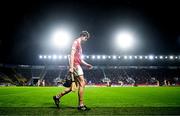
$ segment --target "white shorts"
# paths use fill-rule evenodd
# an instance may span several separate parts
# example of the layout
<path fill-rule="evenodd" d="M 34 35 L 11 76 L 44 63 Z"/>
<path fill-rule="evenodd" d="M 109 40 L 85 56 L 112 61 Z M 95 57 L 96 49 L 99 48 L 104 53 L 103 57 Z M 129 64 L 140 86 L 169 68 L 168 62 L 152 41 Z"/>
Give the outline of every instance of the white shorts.
<path fill-rule="evenodd" d="M 77 65 L 75 68 L 75 76 L 80 76 L 84 74 L 82 69 L 80 65 Z"/>

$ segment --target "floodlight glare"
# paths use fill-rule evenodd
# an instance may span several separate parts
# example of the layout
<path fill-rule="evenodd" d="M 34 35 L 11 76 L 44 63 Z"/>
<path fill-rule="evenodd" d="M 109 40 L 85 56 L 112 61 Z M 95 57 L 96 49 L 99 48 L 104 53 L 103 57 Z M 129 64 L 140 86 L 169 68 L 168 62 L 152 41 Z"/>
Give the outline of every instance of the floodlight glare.
<path fill-rule="evenodd" d="M 158 57 L 161 59 L 163 59 L 163 56 Z"/>
<path fill-rule="evenodd" d="M 117 37 L 117 42 L 118 46 L 119 46 L 123 49 L 127 49 L 133 46 L 134 42 L 134 40 L 133 42 L 134 38 L 132 34 L 128 32 L 121 32 L 123 33 L 118 33 L 116 39 Z"/>
<path fill-rule="evenodd" d="M 57 56 L 55 55 L 53 55 L 53 59 L 57 59 Z"/>
<path fill-rule="evenodd" d="M 62 30 L 58 30 L 54 32 L 52 36 L 52 41 L 54 46 L 55 45 L 57 47 L 62 48 L 66 47 L 69 43 L 71 38 L 69 33 L 67 32 L 69 31 Z"/>
<path fill-rule="evenodd" d="M 95 59 L 95 56 L 93 54 L 92 59 Z"/>
<path fill-rule="evenodd" d="M 45 54 L 43 58 L 46 59 L 47 57 Z"/>
<path fill-rule="evenodd" d="M 173 56 L 169 56 L 170 59 L 174 59 L 174 57 Z"/>
<path fill-rule="evenodd" d="M 49 54 L 48 59 L 51 59 L 51 56 Z"/>
<path fill-rule="evenodd" d="M 124 59 L 127 59 L 127 56 L 124 56 Z"/>
<path fill-rule="evenodd" d="M 132 59 L 132 56 L 129 56 L 129 59 Z"/>
<path fill-rule="evenodd" d="M 145 56 L 145 59 L 148 59 L 148 56 Z"/>
<path fill-rule="evenodd" d="M 116 59 L 117 57 L 118 56 L 113 56 L 113 59 Z"/>
<path fill-rule="evenodd" d="M 67 59 L 67 56 L 65 54 L 64 59 Z"/>
<path fill-rule="evenodd" d="M 87 59 L 89 59 L 89 56 L 86 56 Z"/>
<path fill-rule="evenodd" d="M 105 59 L 106 59 L 106 56 L 103 55 L 102 58 Z"/>
<path fill-rule="evenodd" d="M 152 60 L 154 59 L 154 56 L 153 55 L 149 55 L 149 59 Z"/>
<path fill-rule="evenodd" d="M 143 56 L 139 56 L 140 59 L 143 59 Z"/>
<path fill-rule="evenodd" d="M 97 59 L 101 59 L 100 54 L 99 56 L 98 54 Z"/>
<path fill-rule="evenodd" d="M 43 58 L 41 54 L 39 57 L 41 60 Z"/>
<path fill-rule="evenodd" d="M 137 59 L 137 56 L 134 56 L 135 59 Z"/>
<path fill-rule="evenodd" d="M 59 59 L 62 59 L 62 57 L 63 56 L 59 55 Z"/>

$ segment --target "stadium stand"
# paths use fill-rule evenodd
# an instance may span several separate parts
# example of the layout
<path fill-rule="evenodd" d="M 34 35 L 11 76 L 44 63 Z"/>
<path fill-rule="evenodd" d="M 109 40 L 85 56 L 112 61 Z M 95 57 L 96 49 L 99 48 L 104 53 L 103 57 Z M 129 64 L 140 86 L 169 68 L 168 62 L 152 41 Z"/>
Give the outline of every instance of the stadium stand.
<path fill-rule="evenodd" d="M 171 86 L 180 85 L 180 67 L 174 66 L 169 67 L 159 66 L 105 66 L 107 67 L 99 66 L 95 66 L 93 70 L 88 70 L 84 67 L 84 74 L 88 85 L 106 85 L 108 81 L 111 85 L 131 85 L 135 86 L 148 85 L 155 85 L 159 82 L 160 85 L 166 86 L 171 85 Z M 25 65 L 5 66 L 5 65 L 0 67 L 0 82 L 2 86 L 3 82 L 6 85 L 29 85 L 36 86 L 38 81 L 33 82 L 33 77 L 39 77 L 35 79 L 42 80 L 40 81 L 45 80 L 46 86 L 55 86 L 61 84 L 61 83 L 65 77 L 68 71 L 68 67 L 64 66 L 29 66 L 31 65 L 23 66 Z"/>

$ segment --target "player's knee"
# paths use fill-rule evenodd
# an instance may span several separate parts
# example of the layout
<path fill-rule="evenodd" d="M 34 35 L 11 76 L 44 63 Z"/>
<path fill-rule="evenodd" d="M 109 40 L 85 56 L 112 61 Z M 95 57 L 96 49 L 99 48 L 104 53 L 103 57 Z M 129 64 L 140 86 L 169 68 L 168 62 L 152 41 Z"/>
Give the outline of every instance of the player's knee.
<path fill-rule="evenodd" d="M 85 81 L 83 80 L 80 81 L 80 86 L 83 87 L 85 87 Z"/>
<path fill-rule="evenodd" d="M 84 76 L 80 76 L 79 79 L 80 83 L 80 87 L 85 87 L 85 81 Z"/>

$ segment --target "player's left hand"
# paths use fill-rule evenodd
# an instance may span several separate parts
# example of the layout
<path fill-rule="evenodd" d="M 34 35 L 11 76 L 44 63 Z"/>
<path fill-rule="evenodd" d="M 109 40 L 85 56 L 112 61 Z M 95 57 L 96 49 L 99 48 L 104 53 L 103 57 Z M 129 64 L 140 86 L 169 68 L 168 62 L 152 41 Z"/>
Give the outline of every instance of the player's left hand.
<path fill-rule="evenodd" d="M 94 67 L 90 64 L 87 65 L 88 69 L 92 69 Z"/>

